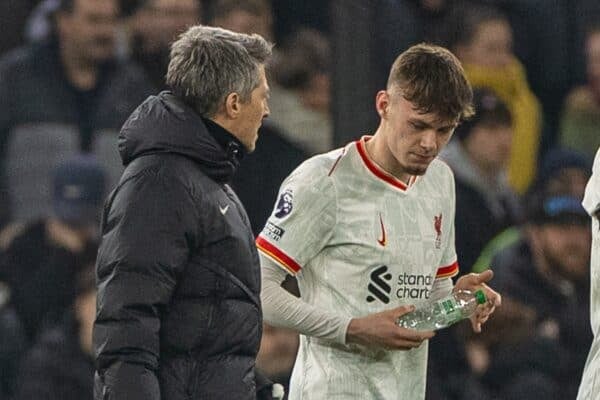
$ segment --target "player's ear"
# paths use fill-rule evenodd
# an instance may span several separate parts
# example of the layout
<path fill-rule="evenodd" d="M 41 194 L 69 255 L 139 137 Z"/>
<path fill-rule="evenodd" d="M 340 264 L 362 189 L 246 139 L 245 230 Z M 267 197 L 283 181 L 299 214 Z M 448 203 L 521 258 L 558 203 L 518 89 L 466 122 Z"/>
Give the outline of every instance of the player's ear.
<path fill-rule="evenodd" d="M 388 118 L 387 117 L 390 102 L 389 95 L 389 94 L 386 90 L 382 90 L 377 93 L 376 98 L 376 108 L 377 112 L 382 119 Z"/>

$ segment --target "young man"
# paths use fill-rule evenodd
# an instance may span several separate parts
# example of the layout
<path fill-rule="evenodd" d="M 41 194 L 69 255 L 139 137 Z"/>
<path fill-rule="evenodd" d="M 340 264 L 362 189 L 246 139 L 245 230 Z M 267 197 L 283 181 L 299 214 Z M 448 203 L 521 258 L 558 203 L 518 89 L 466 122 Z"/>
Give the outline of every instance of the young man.
<path fill-rule="evenodd" d="M 173 90 L 149 97 L 131 116 L 120 131 L 119 148 L 126 171 L 107 201 L 102 221 L 102 238 L 97 261 L 98 303 L 94 334 L 94 347 L 97 369 L 94 394 L 96 400 L 143 400 L 224 399 L 256 400 L 259 390 L 254 367 L 261 337 L 262 315 L 259 297 L 260 267 L 252 233 L 244 208 L 228 184 L 244 153 L 253 151 L 262 121 L 268 114 L 268 88 L 264 66 L 271 54 L 271 45 L 258 35 L 244 35 L 218 28 L 195 26 L 186 31 L 172 46 L 166 82 Z"/>
<path fill-rule="evenodd" d="M 448 295 L 453 289 L 451 277 L 459 272 L 454 244 L 454 182 L 450 169 L 436 158 L 461 120 L 472 114 L 472 92 L 458 60 L 447 50 L 436 46 L 416 45 L 400 55 L 393 65 L 386 89 L 377 93 L 375 104 L 381 123 L 373 136 L 366 136 L 340 149 L 312 158 L 303 164 L 284 181 L 273 214 L 257 239 L 263 271 L 262 298 L 266 321 L 274 325 L 292 328 L 302 333 L 300 348 L 290 386 L 290 399 L 424 399 L 428 347 L 421 344 L 435 334 L 401 328 L 396 325 L 397 318 L 412 310 L 414 304 Z M 480 308 L 472 321 L 473 328 L 478 332 L 501 297 L 484 284 L 493 276 L 489 271 L 479 275 L 473 274 L 460 278 L 453 290 L 484 288 L 493 306 Z M 280 286 L 286 272 L 297 276 L 302 299 L 289 295 Z"/>
<path fill-rule="evenodd" d="M 593 172 L 586 189 L 583 205 L 592 218 L 592 237 L 591 260 L 591 324 L 594 337 L 584 371 L 578 394 L 577 400 L 591 400 L 595 398 L 600 390 L 600 357 L 598 356 L 600 352 L 600 223 L 599 219 L 600 215 L 600 150 L 598 150 L 594 161 Z"/>

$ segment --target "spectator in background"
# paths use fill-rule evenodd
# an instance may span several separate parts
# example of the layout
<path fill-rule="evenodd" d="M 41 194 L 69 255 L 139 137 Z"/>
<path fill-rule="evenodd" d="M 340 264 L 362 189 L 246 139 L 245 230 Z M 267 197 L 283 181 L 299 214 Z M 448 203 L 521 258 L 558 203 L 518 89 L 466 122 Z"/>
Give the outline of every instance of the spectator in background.
<path fill-rule="evenodd" d="M 236 32 L 250 34 L 255 33 L 260 35 L 269 41 L 273 41 L 273 14 L 269 0 L 246 0 L 242 1 L 236 0 L 216 0 L 212 10 L 212 14 L 211 25 L 216 26 Z"/>
<path fill-rule="evenodd" d="M 553 193 L 542 190 L 531 193 L 527 199 L 527 220 L 522 238 L 517 242 L 496 254 L 492 262 L 497 288 L 503 295 L 503 300 L 513 303 L 513 307 L 503 307 L 495 316 L 489 329 L 474 342 L 481 345 L 477 351 L 489 353 L 482 358 L 488 360 L 482 368 L 483 381 L 496 390 L 501 399 L 527 399 L 539 397 L 549 400 L 574 399 L 592 337 L 589 322 L 589 259 L 591 240 L 589 218 L 581 205 L 581 197 Z M 515 314 L 524 315 L 530 313 L 534 317 L 523 326 L 515 323 Z"/>
<path fill-rule="evenodd" d="M 57 321 L 73 299 L 74 278 L 83 264 L 93 262 L 95 258 L 99 216 L 105 192 L 106 172 L 94 157 L 79 156 L 62 162 L 53 172 L 52 184 L 54 216 L 29 222 L 18 229 L 9 229 L 14 235 L 0 258 L 0 280 L 8 285 L 11 292 L 10 304 L 14 307 L 24 327 L 28 340 L 34 340 L 43 325 Z"/>
<path fill-rule="evenodd" d="M 310 155 L 326 152 L 332 149 L 333 143 L 333 134 L 332 119 L 330 107 L 331 99 L 331 77 L 330 66 L 332 57 L 329 42 L 324 35 L 315 30 L 300 30 L 293 35 L 277 55 L 272 68 L 273 80 L 271 110 L 271 120 L 281 128 L 286 137 Z"/>
<path fill-rule="evenodd" d="M 165 77 L 168 65 L 170 45 L 172 41 L 188 27 L 201 22 L 202 14 L 201 2 L 197 0 L 150 0 L 142 3 L 128 20 L 129 50 L 133 59 L 142 66 L 156 88 L 166 88 Z"/>
<path fill-rule="evenodd" d="M 506 17 L 498 10 L 489 6 L 467 3 L 459 3 L 448 16 L 448 30 L 447 39 L 450 47 L 462 62 L 470 82 L 474 88 L 487 87 L 493 90 L 507 105 L 513 117 L 514 129 L 513 142 L 508 169 L 508 179 L 514 190 L 521 194 L 525 192 L 535 175 L 541 130 L 542 115 L 538 101 L 529 88 L 524 69 L 512 51 L 512 30 Z"/>
<path fill-rule="evenodd" d="M 450 166 L 454 172 L 456 185 L 456 245 L 459 264 L 463 273 L 469 273 L 481 251 L 492 238 L 505 229 L 520 222 L 521 214 L 519 200 L 506 181 L 506 172 L 511 150 L 513 131 L 511 114 L 507 107 L 490 89 L 475 89 L 474 94 L 475 116 L 458 127 L 453 138 L 441 156 Z"/>
<path fill-rule="evenodd" d="M 589 28 L 586 37 L 585 46 L 586 62 L 587 82 L 571 91 L 566 100 L 562 114 L 561 123 L 561 144 L 577 150 L 593 158 L 596 149 L 600 147 L 600 23 Z"/>
<path fill-rule="evenodd" d="M 30 13 L 41 0 L 5 0 L 0 3 L 0 24 L 3 32 L 0 38 L 0 55 L 11 49 L 21 46 L 25 41 L 25 33 L 23 28 Z"/>
<path fill-rule="evenodd" d="M 75 296 L 73 302 L 69 307 L 58 324 L 44 330 L 33 346 L 23 358 L 18 377 L 17 390 L 13 400 L 93 400 L 93 376 L 94 370 L 92 353 L 92 329 L 95 316 L 96 292 L 93 262 L 81 268 L 75 280 Z"/>
<path fill-rule="evenodd" d="M 590 161 L 582 154 L 573 150 L 561 148 L 556 148 L 549 151 L 543 159 L 535 179 L 529 191 L 540 191 L 583 198 L 586 183 L 590 176 Z M 520 240 L 522 234 L 521 225 L 517 224 L 506 229 L 491 240 L 481 252 L 473 267 L 473 272 L 482 272 L 490 267 L 493 256 L 502 249 Z"/>
<path fill-rule="evenodd" d="M 117 0 L 58 0 L 52 15 L 52 36 L 46 41 L 32 44 L 5 55 L 0 61 L 0 107 L 3 111 L 0 115 L 0 225 L 11 219 L 26 221 L 49 213 L 50 195 L 46 173 L 60 161 L 83 150 L 96 154 L 107 170 L 110 182 L 114 183 L 122 169 L 116 148 L 117 130 L 134 107 L 151 92 L 152 88 L 141 69 L 129 62 L 119 63 L 114 60 L 115 32 L 120 13 Z"/>

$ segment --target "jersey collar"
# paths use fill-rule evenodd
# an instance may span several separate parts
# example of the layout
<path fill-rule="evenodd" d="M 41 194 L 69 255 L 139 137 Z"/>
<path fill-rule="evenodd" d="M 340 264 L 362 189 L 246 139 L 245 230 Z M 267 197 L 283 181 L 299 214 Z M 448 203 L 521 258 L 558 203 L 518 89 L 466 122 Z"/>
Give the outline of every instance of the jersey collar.
<path fill-rule="evenodd" d="M 398 179 L 384 170 L 371 160 L 366 150 L 365 143 L 373 137 L 371 136 L 365 135 L 355 142 L 359 154 L 363 162 L 369 171 L 379 179 L 403 191 L 405 191 L 413 185 L 418 177 L 412 175 L 409 179 L 408 184 Z"/>

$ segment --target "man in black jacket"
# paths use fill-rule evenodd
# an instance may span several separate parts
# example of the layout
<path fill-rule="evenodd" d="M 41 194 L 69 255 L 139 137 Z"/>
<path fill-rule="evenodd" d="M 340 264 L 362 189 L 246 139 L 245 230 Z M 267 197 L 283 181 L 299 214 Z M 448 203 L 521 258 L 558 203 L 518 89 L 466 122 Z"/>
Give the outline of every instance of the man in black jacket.
<path fill-rule="evenodd" d="M 119 139 L 119 151 L 126 167 L 120 182 L 107 201 L 102 220 L 102 239 L 97 262 L 98 299 L 94 335 L 94 348 L 97 366 L 94 389 L 95 400 L 255 399 L 261 390 L 253 370 L 261 336 L 262 311 L 259 300 L 260 278 L 258 258 L 246 212 L 228 184 L 243 154 L 254 150 L 258 129 L 269 112 L 267 103 L 269 90 L 263 66 L 271 54 L 271 45 L 260 36 L 239 34 L 218 28 L 195 26 L 186 31 L 172 46 L 166 82 L 172 91 L 150 97 L 138 107 L 123 126 Z"/>

